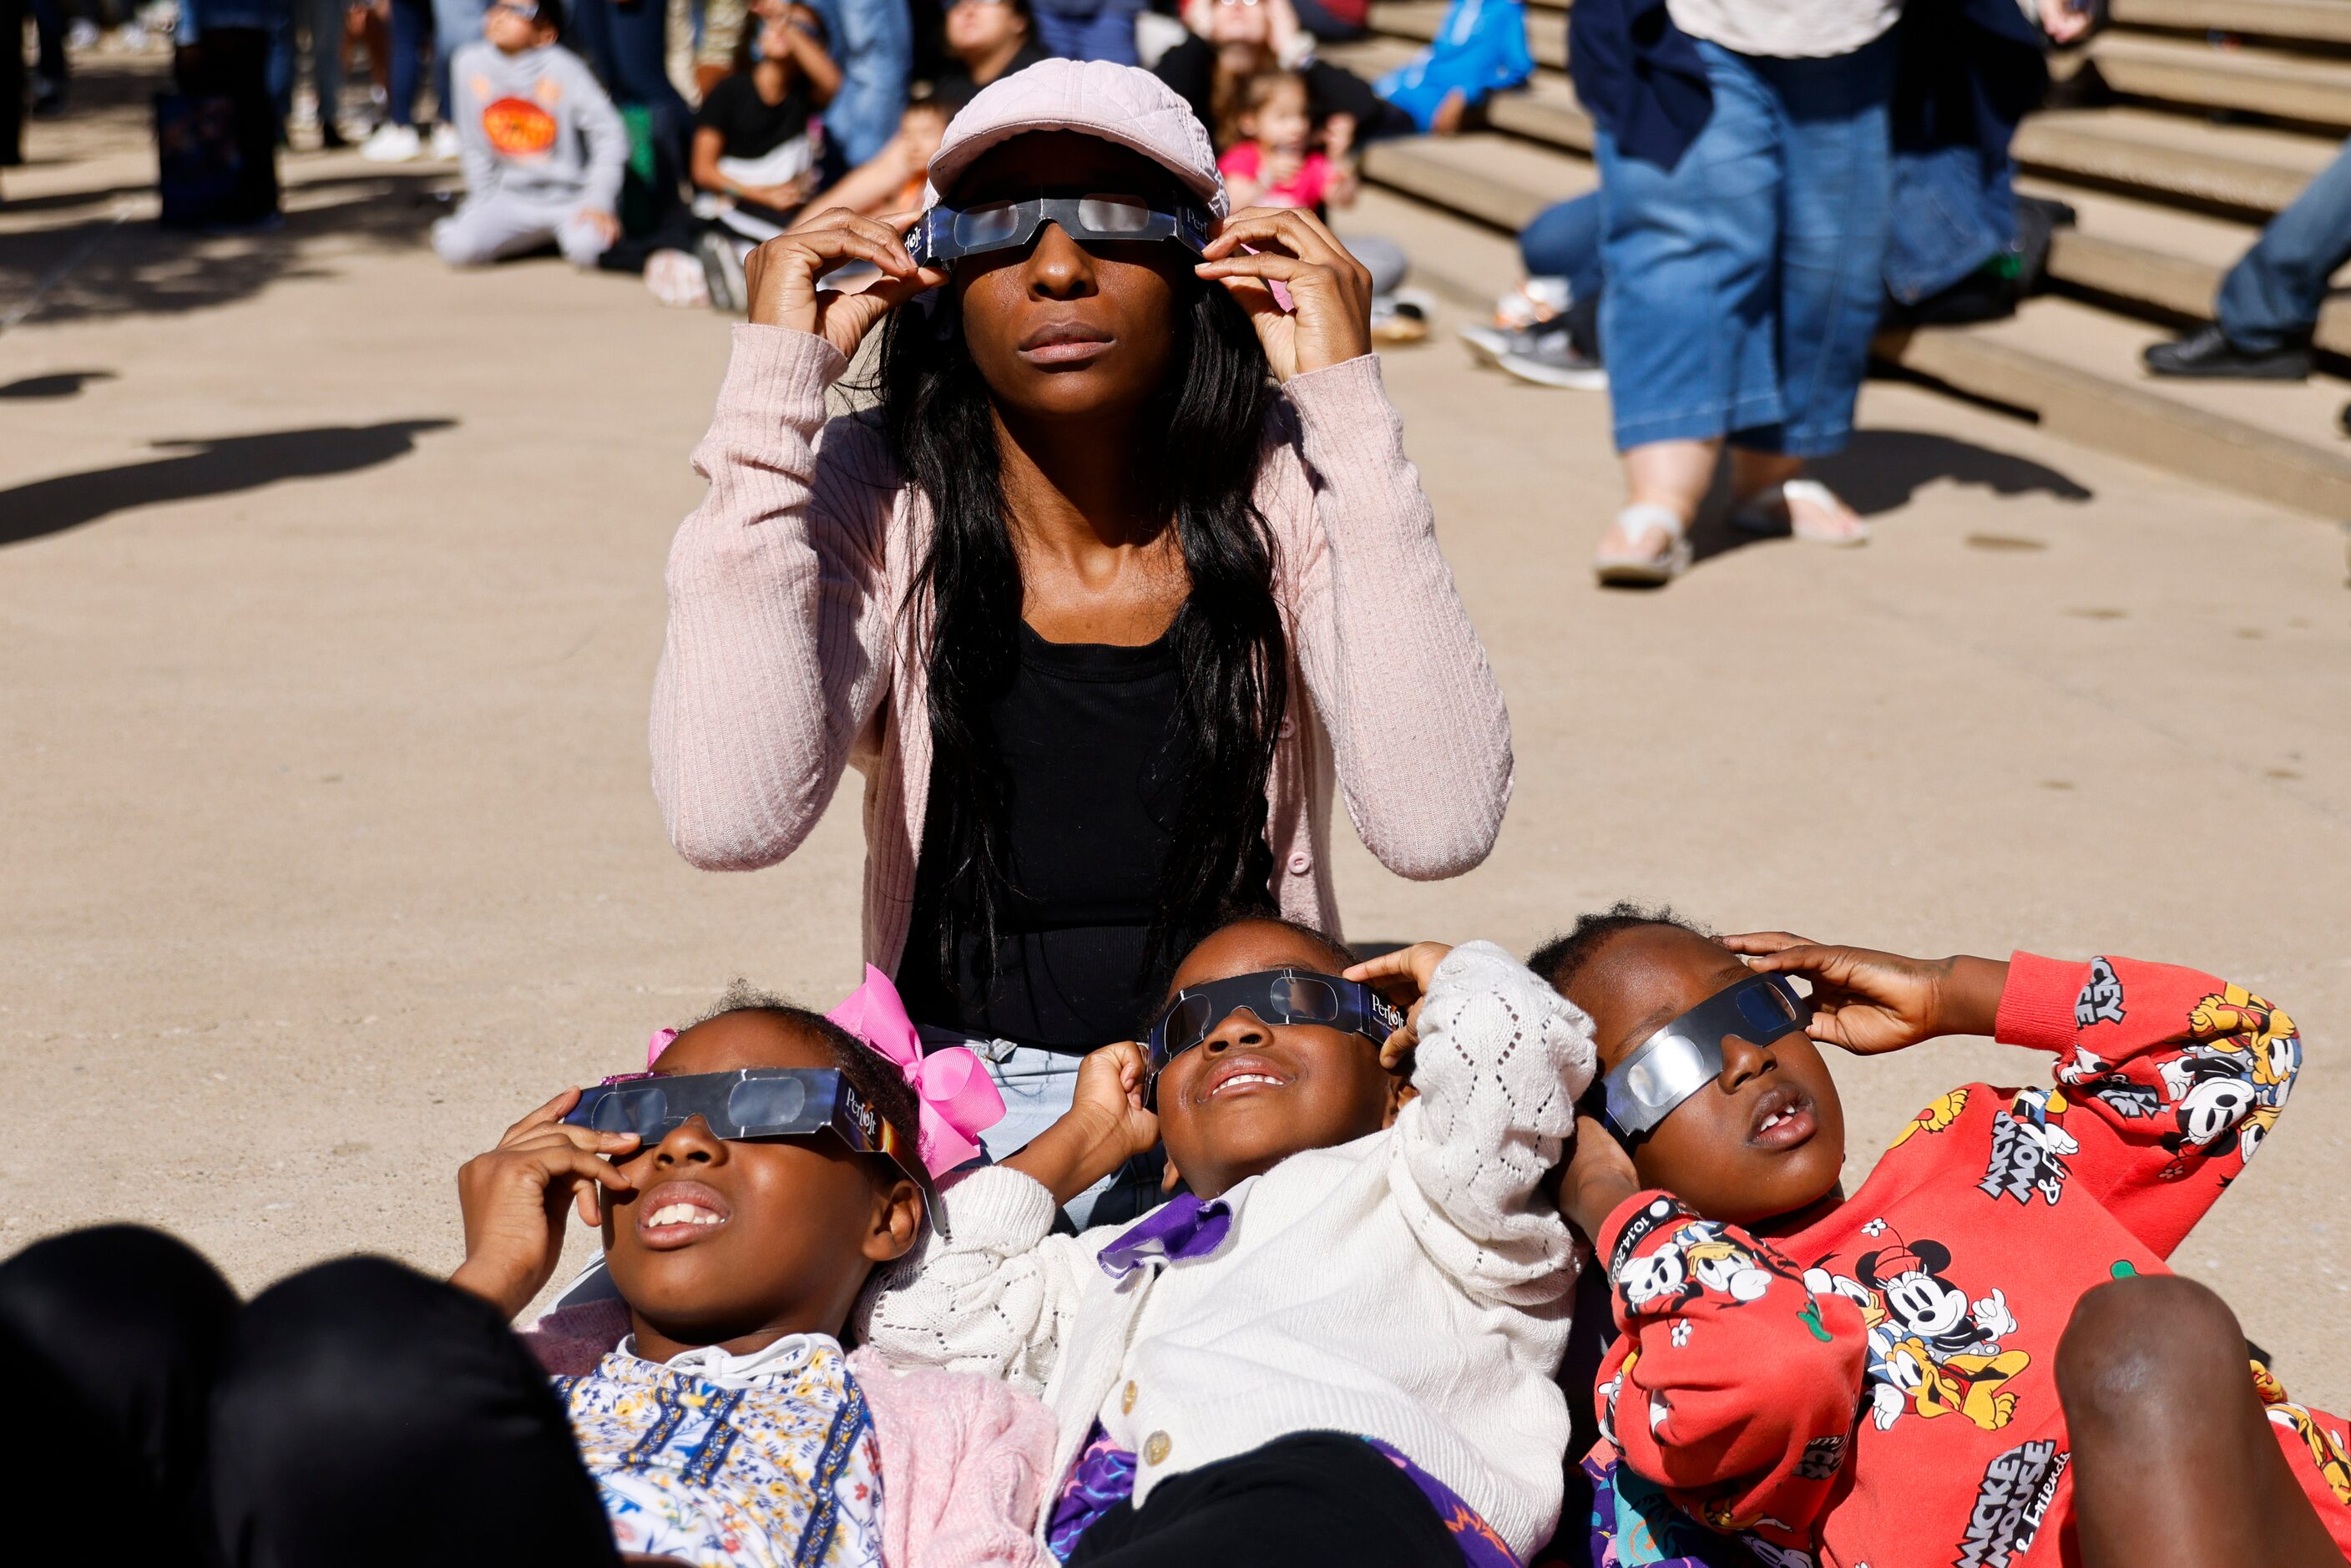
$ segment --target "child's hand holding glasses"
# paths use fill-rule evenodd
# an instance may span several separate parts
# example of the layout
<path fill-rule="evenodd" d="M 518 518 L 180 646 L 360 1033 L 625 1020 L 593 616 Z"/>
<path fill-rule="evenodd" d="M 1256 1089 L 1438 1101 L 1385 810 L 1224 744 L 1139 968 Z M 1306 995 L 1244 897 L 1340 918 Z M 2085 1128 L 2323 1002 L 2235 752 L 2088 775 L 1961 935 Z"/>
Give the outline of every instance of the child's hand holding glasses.
<path fill-rule="evenodd" d="M 1744 956 L 1750 970 L 1799 976 L 1812 984 L 1813 1018 L 1806 1030 L 1813 1039 L 1863 1056 L 1885 1053 L 1947 1034 L 1992 1035 L 2008 967 L 2004 962 L 1965 956 L 1927 961 L 1865 948 L 1817 944 L 1786 932 L 1758 932 L 1722 937 L 1720 945 Z"/>

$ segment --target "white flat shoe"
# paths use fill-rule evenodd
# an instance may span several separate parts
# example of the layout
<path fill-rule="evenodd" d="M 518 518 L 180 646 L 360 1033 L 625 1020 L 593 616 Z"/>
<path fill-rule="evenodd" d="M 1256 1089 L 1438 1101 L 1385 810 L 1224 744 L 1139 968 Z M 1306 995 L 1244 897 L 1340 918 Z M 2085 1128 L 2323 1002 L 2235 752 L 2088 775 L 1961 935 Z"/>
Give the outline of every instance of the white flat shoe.
<path fill-rule="evenodd" d="M 1750 534 L 1777 534 L 1785 526 L 1791 536 L 1803 542 L 1849 549 L 1867 543 L 1871 534 L 1867 523 L 1856 517 L 1852 531 L 1832 529 L 1800 521 L 1791 501 L 1816 508 L 1838 508 L 1844 504 L 1823 484 L 1809 479 L 1792 479 L 1763 489 L 1734 509 L 1730 519 L 1732 526 Z"/>
<path fill-rule="evenodd" d="M 1637 504 L 1622 508 L 1615 520 L 1617 529 L 1632 541 L 1632 549 L 1614 553 L 1604 549 L 1594 558 L 1595 577 L 1601 585 L 1656 587 L 1667 583 L 1689 567 L 1693 556 L 1684 523 L 1671 509 L 1652 504 Z"/>

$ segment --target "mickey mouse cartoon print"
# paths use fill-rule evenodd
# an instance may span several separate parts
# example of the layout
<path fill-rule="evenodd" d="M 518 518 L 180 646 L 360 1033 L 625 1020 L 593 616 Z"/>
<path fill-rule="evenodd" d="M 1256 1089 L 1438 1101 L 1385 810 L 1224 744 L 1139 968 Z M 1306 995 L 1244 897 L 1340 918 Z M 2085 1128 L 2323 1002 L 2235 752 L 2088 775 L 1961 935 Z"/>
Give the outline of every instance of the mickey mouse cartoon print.
<path fill-rule="evenodd" d="M 1959 1412 L 1987 1431 L 2005 1426 L 2013 1416 L 2018 1396 L 2005 1387 L 2031 1364 L 2027 1353 L 2002 1347 L 2019 1327 L 2000 1288 L 1977 1300 L 1947 1278 L 1951 1253 L 1940 1241 L 1923 1239 L 1865 1253 L 1855 1262 L 1855 1282 L 1874 1295 L 1883 1318 L 1873 1331 L 1870 1374 L 1873 1418 L 1879 1430 L 1888 1429 L 1907 1406 L 1924 1419 Z"/>

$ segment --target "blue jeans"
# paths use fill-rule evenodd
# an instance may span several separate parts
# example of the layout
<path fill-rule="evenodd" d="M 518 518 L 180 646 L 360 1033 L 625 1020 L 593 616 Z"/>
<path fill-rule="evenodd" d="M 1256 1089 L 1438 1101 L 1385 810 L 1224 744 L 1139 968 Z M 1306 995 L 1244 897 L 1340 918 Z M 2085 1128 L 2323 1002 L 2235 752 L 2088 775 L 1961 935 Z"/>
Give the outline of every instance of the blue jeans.
<path fill-rule="evenodd" d="M 913 26 L 907 0 L 813 0 L 830 31 L 831 55 L 843 70 L 842 85 L 821 116 L 827 137 L 849 168 L 875 157 L 894 134 L 906 100 L 906 85 L 913 65 Z"/>
<path fill-rule="evenodd" d="M 1059 10 L 1040 4 L 1033 13 L 1039 44 L 1052 56 L 1082 60 L 1103 60 L 1132 66 L 1138 64 L 1134 37 L 1135 18 L 1143 7 L 1142 0 L 1104 0 L 1085 14 Z"/>
<path fill-rule="evenodd" d="M 1659 441 L 1729 438 L 1738 446 L 1799 456 L 1826 455 L 1844 447 L 1882 298 L 1889 192 L 1887 107 L 1895 57 L 1889 37 L 1848 55 L 1811 60 L 1745 57 L 1700 40 L 1714 102 L 1709 120 L 1672 170 L 1623 153 L 1604 130 L 1596 136 L 1603 211 L 1601 337 L 1610 368 L 1615 443 L 1620 450 Z"/>
<path fill-rule="evenodd" d="M 422 52 L 432 41 L 431 0 L 391 0 L 391 57 L 388 74 L 388 119 L 392 125 L 405 127 L 414 124 L 415 102 L 422 75 Z"/>
<path fill-rule="evenodd" d="M 1603 275 L 1601 253 L 1603 209 L 1600 193 L 1593 191 L 1544 209 L 1521 230 L 1518 240 L 1524 269 L 1530 277 L 1566 277 L 1572 299 L 1593 299 L 1601 294 Z"/>
<path fill-rule="evenodd" d="M 1883 272 L 1887 293 L 1903 304 L 1912 304 L 1947 289 L 2015 244 L 2014 163 L 2006 154 L 1990 159 L 1977 147 L 1953 145 L 1923 152 L 1894 151 L 1891 162 L 1892 221 Z"/>
<path fill-rule="evenodd" d="M 2215 319 L 2231 343 L 2251 351 L 2268 351 L 2306 340 L 2314 329 L 2332 273 L 2351 256 L 2351 142 L 2263 230 L 2258 241 L 2225 277 L 2216 299 Z"/>
<path fill-rule="evenodd" d="M 694 113 L 666 75 L 666 0 L 576 0 L 564 42 L 587 61 L 617 105 L 640 105 L 650 114 L 653 139 L 673 170 L 686 168 Z"/>
<path fill-rule="evenodd" d="M 461 46 L 483 38 L 484 0 L 432 0 L 434 43 L 434 84 L 439 117 L 445 121 L 450 118 L 453 102 L 450 71 L 455 54 Z"/>

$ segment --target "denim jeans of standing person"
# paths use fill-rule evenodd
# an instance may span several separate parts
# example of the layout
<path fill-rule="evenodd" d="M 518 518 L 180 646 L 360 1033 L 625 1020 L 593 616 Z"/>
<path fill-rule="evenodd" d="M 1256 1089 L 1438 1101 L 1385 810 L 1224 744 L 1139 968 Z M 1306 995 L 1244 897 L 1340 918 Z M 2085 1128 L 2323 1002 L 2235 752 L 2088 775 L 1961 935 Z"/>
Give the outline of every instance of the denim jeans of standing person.
<path fill-rule="evenodd" d="M 2351 257 L 2351 142 L 2264 229 L 2258 241 L 2225 276 L 2216 300 L 2215 319 L 2229 340 L 2239 349 L 2255 352 L 2271 351 L 2307 340 L 2314 329 L 2333 273 Z"/>
<path fill-rule="evenodd" d="M 908 0 L 811 0 L 827 25 L 831 54 L 842 71 L 842 84 L 821 116 L 831 156 L 836 152 L 842 167 L 854 167 L 874 157 L 894 135 L 905 104 L 914 51 L 913 25 Z"/>
<path fill-rule="evenodd" d="M 431 0 L 390 0 L 390 52 L 387 112 L 389 123 L 404 128 L 414 125 L 416 99 L 422 81 L 423 51 L 431 46 L 433 36 Z"/>
<path fill-rule="evenodd" d="M 1995 158 L 1973 145 L 1953 145 L 1922 151 L 1893 150 L 1890 165 L 1891 222 L 1884 267 L 1886 291 L 1902 304 L 1911 305 L 1945 291 L 2017 243 L 2013 160 L 2004 154 Z"/>
<path fill-rule="evenodd" d="M 323 134 L 339 134 L 338 124 L 343 83 L 342 57 L 349 0 L 307 0 L 306 7 L 310 41 L 311 78 L 318 103 L 318 118 Z"/>
<path fill-rule="evenodd" d="M 639 105 L 648 111 L 661 156 L 674 169 L 686 168 L 694 114 L 667 76 L 667 6 L 664 0 L 580 0 L 571 11 L 565 43 L 587 61 L 618 105 Z"/>
<path fill-rule="evenodd" d="M 1891 39 L 1884 37 L 1849 55 L 1815 59 L 1746 57 L 1700 40 L 1714 106 L 1707 124 L 1671 170 L 1623 153 L 1604 130 L 1595 139 L 1602 180 L 1604 288 L 1600 335 L 1608 354 L 1615 441 L 1619 450 L 1661 441 L 1729 438 L 1740 447 L 1795 456 L 1826 455 L 1844 447 L 1883 297 L 1882 267 L 1888 226 L 1887 105 L 1892 76 Z"/>
<path fill-rule="evenodd" d="M 1602 292 L 1602 256 L 1603 206 L 1598 190 L 1546 207 L 1520 231 L 1518 240 L 1523 267 L 1529 277 L 1562 277 L 1566 279 L 1573 300 L 1595 299 Z"/>
<path fill-rule="evenodd" d="M 1142 0 L 1033 0 L 1033 20 L 1038 41 L 1050 55 L 1081 60 L 1104 60 L 1125 65 L 1136 65 L 1135 20 L 1143 7 Z"/>
<path fill-rule="evenodd" d="M 451 63 L 460 47 L 483 37 L 484 0 L 432 0 L 434 47 L 434 82 L 440 120 L 447 121 L 454 100 L 450 77 Z"/>

